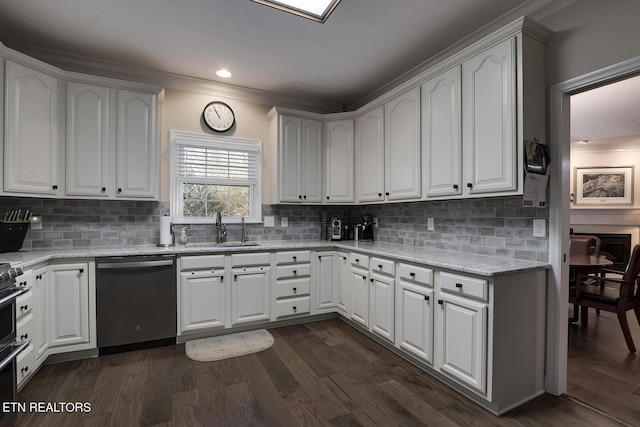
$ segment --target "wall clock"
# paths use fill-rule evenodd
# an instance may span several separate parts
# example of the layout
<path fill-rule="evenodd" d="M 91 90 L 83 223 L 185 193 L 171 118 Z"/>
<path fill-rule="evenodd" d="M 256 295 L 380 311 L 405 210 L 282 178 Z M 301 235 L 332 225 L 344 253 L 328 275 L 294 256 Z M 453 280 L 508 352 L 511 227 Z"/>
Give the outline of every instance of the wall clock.
<path fill-rule="evenodd" d="M 215 132 L 224 132 L 230 129 L 235 124 L 235 116 L 233 110 L 225 103 L 218 101 L 212 101 L 204 109 L 203 114 L 203 118 L 206 125 Z"/>

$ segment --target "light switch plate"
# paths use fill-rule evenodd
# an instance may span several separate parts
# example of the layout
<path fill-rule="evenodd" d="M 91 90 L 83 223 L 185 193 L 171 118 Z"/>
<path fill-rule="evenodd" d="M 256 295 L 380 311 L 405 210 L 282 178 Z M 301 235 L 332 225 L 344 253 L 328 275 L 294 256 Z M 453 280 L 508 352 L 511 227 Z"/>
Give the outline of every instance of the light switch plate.
<path fill-rule="evenodd" d="M 288 227 L 288 217 L 281 217 L 281 227 Z"/>
<path fill-rule="evenodd" d="M 427 231 L 434 231 L 435 227 L 434 226 L 434 218 L 427 218 Z"/>
<path fill-rule="evenodd" d="M 546 237 L 546 220 L 544 219 L 533 219 L 533 237 Z"/>
<path fill-rule="evenodd" d="M 275 225 L 275 217 L 273 216 L 264 216 L 264 221 L 263 219 L 264 225 L 264 227 L 274 227 Z"/>

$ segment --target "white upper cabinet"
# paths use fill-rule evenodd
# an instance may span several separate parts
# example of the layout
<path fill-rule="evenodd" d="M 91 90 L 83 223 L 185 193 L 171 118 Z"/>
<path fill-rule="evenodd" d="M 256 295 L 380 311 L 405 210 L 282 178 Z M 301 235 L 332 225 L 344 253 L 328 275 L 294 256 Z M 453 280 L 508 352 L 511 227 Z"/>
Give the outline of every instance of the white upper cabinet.
<path fill-rule="evenodd" d="M 156 128 L 156 94 L 117 89 L 116 99 L 117 129 L 116 133 L 117 171 L 116 195 L 131 198 L 158 198 L 158 158 Z"/>
<path fill-rule="evenodd" d="M 355 177 L 354 173 L 355 161 L 354 122 L 352 119 L 331 121 L 325 123 L 325 181 L 326 201 L 332 203 L 340 203 L 353 202 L 355 199 Z"/>
<path fill-rule="evenodd" d="M 517 139 L 516 100 L 515 38 L 509 38 L 463 62 L 462 67 L 463 131 L 465 190 L 469 194 L 511 191 L 517 189 L 516 168 Z"/>
<path fill-rule="evenodd" d="M 58 170 L 58 125 L 59 121 L 58 110 L 58 90 L 59 80 L 53 76 L 6 59 L 6 82 L 4 160 L 4 191 L 45 195 L 59 195 Z"/>
<path fill-rule="evenodd" d="M 278 155 L 277 159 L 278 189 L 278 201 L 283 202 L 312 203 L 318 203 L 322 201 L 321 191 L 322 183 L 322 122 L 298 117 L 278 114 L 275 125 L 277 129 L 276 135 Z"/>
<path fill-rule="evenodd" d="M 110 91 L 108 87 L 68 81 L 67 86 L 66 166 L 66 194 L 82 196 L 98 196 L 102 197 L 115 192 L 113 185 L 109 185 L 109 153 L 111 133 L 110 124 L 109 95 Z"/>
<path fill-rule="evenodd" d="M 461 122 L 460 65 L 426 81 L 421 88 L 421 111 L 422 157 L 422 170 L 425 193 L 426 197 L 457 195 L 461 194 L 462 168 L 461 169 L 462 155 Z"/>
<path fill-rule="evenodd" d="M 416 87 L 388 102 L 384 105 L 385 119 L 384 125 L 385 141 L 385 193 L 388 200 L 398 200 L 418 198 L 421 196 L 420 169 L 421 162 L 420 155 L 420 99 L 419 94 L 420 88 Z"/>
<path fill-rule="evenodd" d="M 384 163 L 384 107 L 381 106 L 361 116 L 357 120 L 356 168 L 357 176 L 357 201 L 362 202 L 384 201 L 385 186 Z"/>

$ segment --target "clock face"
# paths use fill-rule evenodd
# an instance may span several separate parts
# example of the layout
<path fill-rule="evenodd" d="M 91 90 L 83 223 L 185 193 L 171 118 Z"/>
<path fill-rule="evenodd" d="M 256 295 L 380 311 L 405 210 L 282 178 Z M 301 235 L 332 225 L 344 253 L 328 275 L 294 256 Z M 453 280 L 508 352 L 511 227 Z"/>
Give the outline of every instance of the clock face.
<path fill-rule="evenodd" d="M 203 111 L 203 118 L 207 126 L 213 130 L 219 132 L 223 132 L 229 130 L 233 125 L 235 121 L 234 111 L 226 103 L 215 101 L 208 104 Z"/>

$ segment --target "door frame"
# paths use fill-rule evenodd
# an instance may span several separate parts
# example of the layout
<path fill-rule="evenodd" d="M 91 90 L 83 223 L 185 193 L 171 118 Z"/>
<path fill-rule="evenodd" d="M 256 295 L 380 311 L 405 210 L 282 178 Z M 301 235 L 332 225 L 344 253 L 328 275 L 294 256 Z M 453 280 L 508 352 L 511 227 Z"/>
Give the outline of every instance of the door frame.
<path fill-rule="evenodd" d="M 559 395 L 567 392 L 568 317 L 569 307 L 568 301 L 569 289 L 569 266 L 566 259 L 569 247 L 570 211 L 569 207 L 570 181 L 570 96 L 582 92 L 636 75 L 640 74 L 640 56 L 584 75 L 552 86 L 550 92 L 550 166 L 551 170 L 550 189 L 549 233 L 549 260 L 551 267 L 548 273 L 547 312 L 547 337 L 545 390 L 549 393 Z"/>

